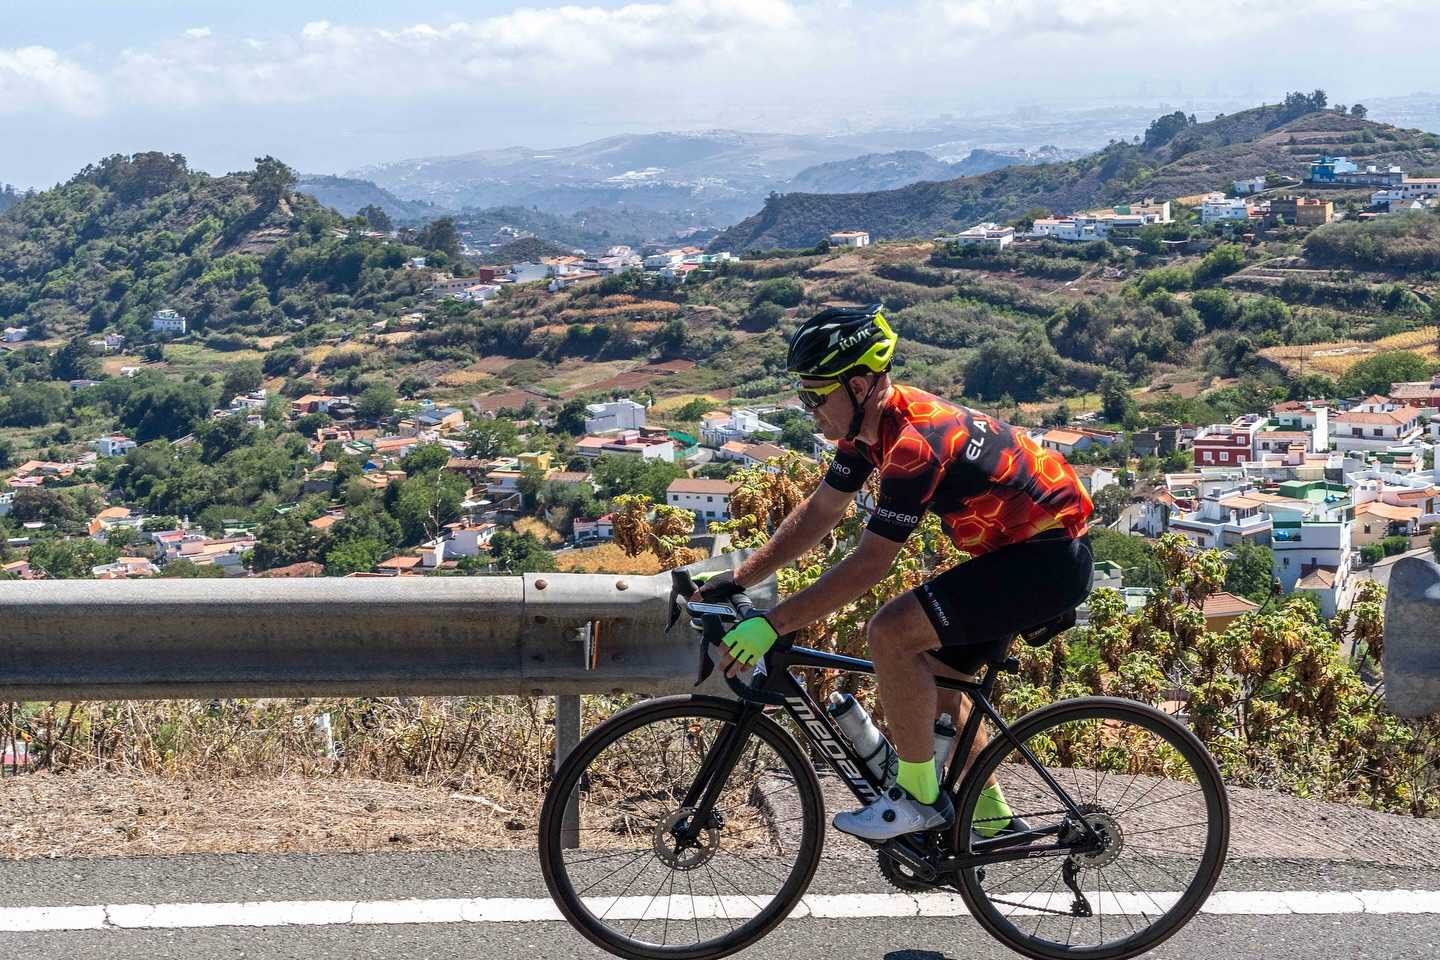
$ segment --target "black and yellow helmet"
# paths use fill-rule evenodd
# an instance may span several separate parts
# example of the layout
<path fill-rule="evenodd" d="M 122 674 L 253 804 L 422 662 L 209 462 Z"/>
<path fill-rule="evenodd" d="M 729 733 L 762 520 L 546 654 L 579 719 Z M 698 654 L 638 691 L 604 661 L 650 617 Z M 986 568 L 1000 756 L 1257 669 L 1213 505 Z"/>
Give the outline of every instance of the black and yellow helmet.
<path fill-rule="evenodd" d="M 787 370 L 790 374 L 811 379 L 837 379 L 850 372 L 885 373 L 890 367 L 898 338 L 883 316 L 880 303 L 863 308 L 829 308 L 805 321 L 791 338 L 787 360 Z"/>

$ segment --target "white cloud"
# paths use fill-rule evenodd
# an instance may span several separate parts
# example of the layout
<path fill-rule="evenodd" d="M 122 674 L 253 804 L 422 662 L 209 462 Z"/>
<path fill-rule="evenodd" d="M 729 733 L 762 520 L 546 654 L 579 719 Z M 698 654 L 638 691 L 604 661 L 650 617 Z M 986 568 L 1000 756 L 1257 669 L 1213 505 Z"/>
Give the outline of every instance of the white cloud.
<path fill-rule="evenodd" d="M 684 112 L 694 105 L 743 125 L 745 116 L 821 121 L 816 109 L 933 112 L 936 98 L 980 102 L 995 96 L 1093 96 L 1109 92 L 1250 86 L 1278 97 L 1286 87 L 1366 85 L 1365 93 L 1379 92 L 1390 65 L 1423 53 L 1426 33 L 1404 30 L 1405 17 L 1434 0 L 1315 0 L 1306 8 L 1232 0 L 900 0 L 888 3 L 811 0 L 650 0 L 613 7 L 580 4 L 524 5 L 487 19 L 421 19 L 384 28 L 321 19 L 288 31 L 225 35 L 199 25 L 109 56 L 35 48 L 0 51 L 0 111 L 41 107 L 86 115 L 109 107 L 158 111 L 343 103 L 357 116 L 376 102 L 446 103 L 467 111 L 470 122 L 482 122 L 484 109 L 605 110 L 655 127 L 707 122 Z M 1266 55 L 1235 60 L 1236 42 Z M 1296 38 L 1293 46 L 1266 43 L 1276 36 Z"/>
<path fill-rule="evenodd" d="M 0 49 L 0 113 L 16 113 L 27 110 L 61 110 L 72 114 L 91 115 L 100 112 L 103 106 L 103 87 L 98 78 L 80 65 L 64 58 L 54 50 L 37 45 L 13 49 Z"/>

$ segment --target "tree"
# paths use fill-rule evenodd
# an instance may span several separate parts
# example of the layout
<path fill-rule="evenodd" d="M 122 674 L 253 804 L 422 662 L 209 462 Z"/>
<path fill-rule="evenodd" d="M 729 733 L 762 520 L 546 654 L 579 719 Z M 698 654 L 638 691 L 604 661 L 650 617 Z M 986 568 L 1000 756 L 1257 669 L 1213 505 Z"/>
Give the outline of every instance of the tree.
<path fill-rule="evenodd" d="M 1431 532 L 1430 542 L 1430 546 L 1434 559 L 1440 563 L 1440 526 L 1438 526 Z"/>
<path fill-rule="evenodd" d="M 401 526 L 405 543 L 416 543 L 438 536 L 446 524 L 459 520 L 461 512 L 460 505 L 468 488 L 466 481 L 454 472 L 437 471 L 408 478 L 402 483 L 390 509 Z"/>
<path fill-rule="evenodd" d="M 372 230 L 387 233 L 393 229 L 393 223 L 388 214 L 381 207 L 373 204 L 369 204 L 359 209 L 357 215 L 365 220 Z"/>
<path fill-rule="evenodd" d="M 163 578 L 182 579 L 215 578 L 222 578 L 226 575 L 222 567 L 213 564 L 199 565 L 188 559 L 180 558 L 168 562 L 161 569 L 159 576 Z"/>
<path fill-rule="evenodd" d="M 1121 483 L 1115 483 L 1104 486 L 1093 498 L 1094 506 L 1101 522 L 1104 526 L 1108 527 L 1117 521 L 1125 507 L 1129 505 L 1131 498 L 1129 491 Z"/>
<path fill-rule="evenodd" d="M 497 570 L 512 574 L 532 572 L 547 572 L 556 570 L 554 557 L 532 533 L 517 533 L 513 531 L 502 530 L 496 532 L 491 541 L 490 548 L 492 559 Z"/>
<path fill-rule="evenodd" d="M 556 429 L 572 436 L 580 436 L 586 432 L 587 404 L 584 400 L 575 398 L 567 401 L 561 408 L 556 417 Z"/>
<path fill-rule="evenodd" d="M 263 382 L 263 375 L 260 363 L 253 360 L 246 360 L 227 365 L 220 396 L 221 404 L 228 403 L 233 397 L 251 393 L 259 389 Z"/>
<path fill-rule="evenodd" d="M 1349 113 L 1353 117 L 1363 119 L 1367 116 L 1368 110 L 1363 104 L 1357 103 L 1351 106 Z"/>
<path fill-rule="evenodd" d="M 263 207 L 273 208 L 288 196 L 298 178 L 296 172 L 289 166 L 272 156 L 267 155 L 255 159 L 255 171 L 251 178 L 249 191 Z"/>
<path fill-rule="evenodd" d="M 369 571 L 381 560 L 386 552 L 385 546 L 372 538 L 361 538 L 348 540 L 335 544 L 326 552 L 324 563 L 326 576 L 344 576 L 349 574 Z"/>
<path fill-rule="evenodd" d="M 498 418 L 478 421 L 472 425 L 468 440 L 467 456 L 471 458 L 489 459 L 518 452 L 518 436 L 516 427 L 511 420 Z"/>
<path fill-rule="evenodd" d="M 362 419 L 377 421 L 388 418 L 392 415 L 398 399 L 396 391 L 388 383 L 378 382 L 370 385 L 362 392 L 356 405 L 356 412 Z"/>
<path fill-rule="evenodd" d="M 12 502 L 11 515 L 17 523 L 38 522 L 59 525 L 70 523 L 78 523 L 84 519 L 83 513 L 70 495 L 59 490 L 38 487 L 34 488 L 22 488 L 16 491 Z"/>
<path fill-rule="evenodd" d="M 416 244 L 428 250 L 441 251 L 453 259 L 460 255 L 460 236 L 453 219 L 445 216 L 428 224 L 420 230 L 416 237 Z"/>
<path fill-rule="evenodd" d="M 102 544 L 88 538 L 69 540 L 48 540 L 37 543 L 31 547 L 27 558 L 32 565 L 42 570 L 52 579 L 87 579 L 91 577 L 93 567 L 113 562 L 119 555 L 118 549 L 107 544 Z"/>
<path fill-rule="evenodd" d="M 401 468 L 410 476 L 432 472 L 440 469 L 448 463 L 451 454 L 448 448 L 438 443 L 416 445 L 401 461 Z"/>
<path fill-rule="evenodd" d="M 57 384 L 41 382 L 17 385 L 11 392 L 8 403 L 0 403 L 0 426 L 27 427 L 41 426 L 58 421 L 67 414 L 70 404 L 69 391 Z"/>
<path fill-rule="evenodd" d="M 0 437 L 0 470 L 8 469 L 12 464 L 14 459 L 14 445 L 12 441 L 7 438 Z"/>
<path fill-rule="evenodd" d="M 253 553 L 253 563 L 256 571 L 319 559 L 324 537 L 318 531 L 307 524 L 297 509 L 263 523 Z"/>
<path fill-rule="evenodd" d="M 1339 380 L 1338 388 L 1343 396 L 1357 396 L 1388 393 L 1392 383 L 1426 379 L 1429 375 L 1430 364 L 1420 355 L 1404 350 L 1377 353 L 1354 364 Z"/>
<path fill-rule="evenodd" d="M 59 380 L 93 379 L 99 376 L 102 363 L 93 355 L 88 335 L 82 335 L 69 341 L 53 358 L 51 369 L 52 379 Z"/>
<path fill-rule="evenodd" d="M 120 414 L 121 422 L 133 432 L 134 439 L 142 444 L 158 438 L 176 439 L 192 431 L 197 423 L 207 419 L 215 404 L 215 394 L 205 385 L 193 381 L 175 382 L 156 378 L 149 384 L 133 391 L 125 401 Z"/>
<path fill-rule="evenodd" d="M 682 467 L 659 459 L 650 459 L 627 455 L 615 455 L 607 454 L 598 458 L 593 468 L 593 478 L 599 486 L 601 495 L 607 498 L 628 494 L 648 496 L 652 501 L 664 503 L 667 486 L 674 480 L 686 477 L 687 473 Z"/>
<path fill-rule="evenodd" d="M 1107 421 L 1114 423 L 1123 423 L 1134 406 L 1129 390 L 1128 384 L 1122 375 L 1111 370 L 1103 376 L 1100 383 L 1100 390 L 1102 401 L 1102 412 Z"/>
<path fill-rule="evenodd" d="M 1272 550 L 1266 546 L 1244 542 L 1229 548 L 1231 558 L 1227 561 L 1224 588 L 1229 592 L 1263 604 L 1270 596 L 1274 565 Z"/>

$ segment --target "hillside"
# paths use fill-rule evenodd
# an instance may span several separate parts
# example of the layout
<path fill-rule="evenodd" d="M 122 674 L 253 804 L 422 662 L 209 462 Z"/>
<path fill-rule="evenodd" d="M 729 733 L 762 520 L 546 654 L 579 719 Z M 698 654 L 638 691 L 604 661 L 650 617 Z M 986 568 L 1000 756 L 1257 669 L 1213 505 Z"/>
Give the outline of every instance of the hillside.
<path fill-rule="evenodd" d="M 295 187 L 296 191 L 312 196 L 322 204 L 335 210 L 346 216 L 355 216 L 361 208 L 374 205 L 380 208 L 394 221 L 400 222 L 429 220 L 442 215 L 447 211 L 428 203 L 401 199 L 370 181 L 327 175 L 308 175 L 300 177 Z"/>
<path fill-rule="evenodd" d="M 428 251 L 349 234 L 345 220 L 307 195 L 289 193 L 291 172 L 275 160 L 265 171 L 217 177 L 191 171 L 181 155 L 143 154 L 108 157 L 55 188 L 28 196 L 0 216 L 0 319 L 30 327 L 32 339 L 67 338 L 84 332 L 120 331 L 134 344 L 151 341 L 150 315 L 159 308 L 173 308 L 188 317 L 191 333 L 278 334 L 341 316 L 359 319 L 375 313 L 390 314 L 415 296 L 417 282 L 400 269 L 407 257 Z"/>
<path fill-rule="evenodd" d="M 711 249 L 739 250 L 810 246 L 836 229 L 866 229 L 877 239 L 922 236 L 963 228 L 981 220 L 1010 220 L 1038 207 L 1061 213 L 1101 206 L 1145 194 L 1169 198 L 1228 188 L 1232 179 L 1270 172 L 1302 177 L 1309 161 L 1322 153 L 1340 153 L 1367 163 L 1398 164 L 1412 170 L 1440 165 L 1440 137 L 1327 111 L 1314 111 L 1281 104 L 1265 106 L 1195 124 L 1175 115 L 1157 120 L 1139 143 L 1116 142 L 1092 155 L 1068 162 L 1004 168 L 980 175 L 877 192 L 836 195 L 796 193 L 771 196 L 758 213 L 720 234 Z"/>

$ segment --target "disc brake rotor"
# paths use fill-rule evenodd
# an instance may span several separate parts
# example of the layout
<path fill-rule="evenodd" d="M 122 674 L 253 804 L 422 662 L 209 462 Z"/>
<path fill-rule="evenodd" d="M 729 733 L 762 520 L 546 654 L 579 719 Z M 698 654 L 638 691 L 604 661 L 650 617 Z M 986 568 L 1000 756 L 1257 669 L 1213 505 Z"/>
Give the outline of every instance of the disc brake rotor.
<path fill-rule="evenodd" d="M 1087 868 L 1102 868 L 1108 866 L 1118 858 L 1124 847 L 1124 836 L 1122 826 L 1111 814 L 1099 807 L 1088 805 L 1081 808 L 1085 823 L 1099 836 L 1102 846 L 1097 850 L 1072 854 L 1072 860 Z M 1062 836 L 1078 837 L 1084 833 L 1071 817 L 1062 830 Z"/>
<path fill-rule="evenodd" d="M 718 813 L 712 814 L 710 821 L 697 835 L 693 843 L 682 844 L 676 834 L 677 826 L 690 818 L 694 812 L 693 808 L 680 808 L 665 818 L 658 824 L 654 836 L 654 851 L 657 858 L 669 868 L 680 871 L 691 871 L 703 866 L 713 858 L 719 847 L 719 830 L 724 821 Z"/>

